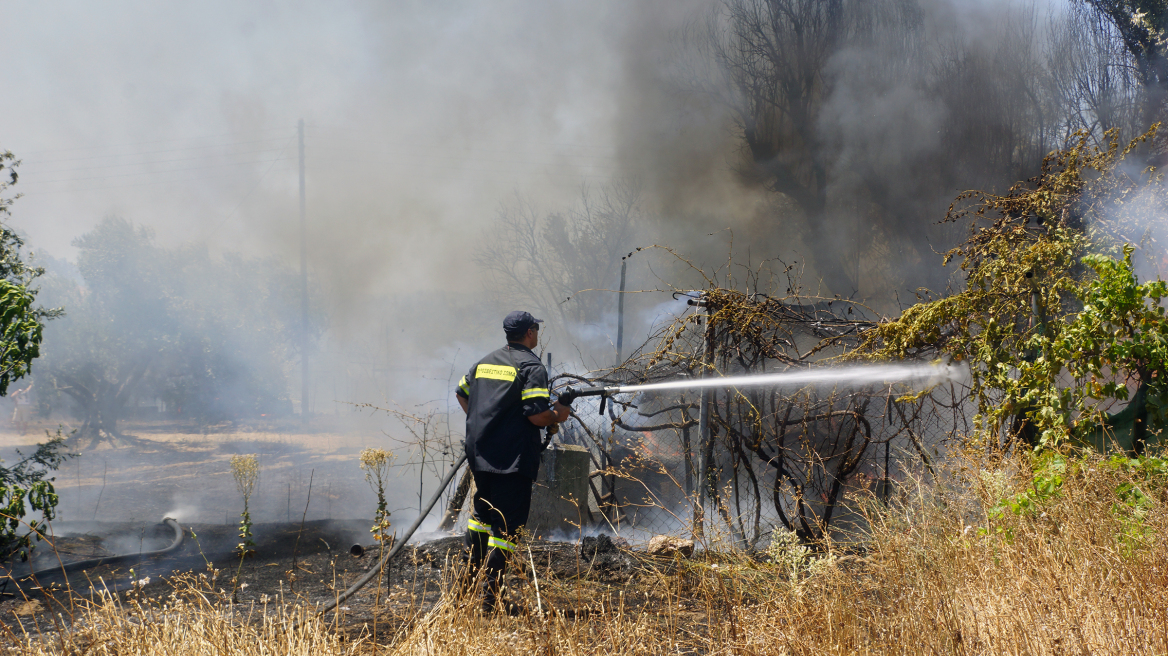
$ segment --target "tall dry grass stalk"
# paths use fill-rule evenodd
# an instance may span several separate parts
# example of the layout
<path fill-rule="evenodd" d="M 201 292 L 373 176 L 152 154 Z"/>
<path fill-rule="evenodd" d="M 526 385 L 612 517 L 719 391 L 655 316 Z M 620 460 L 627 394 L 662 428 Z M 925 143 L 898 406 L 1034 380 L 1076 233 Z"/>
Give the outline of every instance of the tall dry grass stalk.
<path fill-rule="evenodd" d="M 375 523 L 371 530 L 375 539 L 384 546 L 384 542 L 389 539 L 388 531 L 390 527 L 389 514 L 385 492 L 386 485 L 389 480 L 390 469 L 396 459 L 396 455 L 390 451 L 379 448 L 366 448 L 361 451 L 359 455 L 360 468 L 364 471 L 366 481 L 377 495 L 378 503 L 375 512 Z"/>
<path fill-rule="evenodd" d="M 14 636 L 18 653 L 47 654 L 90 649 L 88 653 L 249 654 L 475 654 L 524 653 L 605 654 L 1168 654 L 1168 494 L 1165 484 L 1113 466 L 1099 456 L 1089 456 L 1065 468 L 1057 491 L 1011 510 L 1008 501 L 1037 488 L 1028 463 L 960 461 L 943 485 L 907 484 L 894 506 L 866 505 L 871 528 L 834 553 L 810 552 L 780 533 L 766 552 L 750 556 L 709 553 L 695 558 L 647 565 L 637 582 L 622 588 L 583 580 L 550 580 L 540 573 L 543 604 L 575 611 L 573 616 L 480 617 L 466 600 L 447 597 L 434 608 L 418 608 L 374 649 L 368 638 L 344 642 L 329 623 L 309 620 L 291 629 L 301 610 L 229 612 L 231 607 L 196 594 L 176 595 L 166 602 L 99 600 L 69 630 L 55 637 Z"/>
<path fill-rule="evenodd" d="M 237 548 L 241 557 L 248 555 L 251 551 L 255 544 L 252 538 L 252 523 L 249 510 L 249 502 L 259 478 L 259 465 L 257 455 L 253 454 L 246 455 L 232 455 L 230 462 L 230 467 L 238 489 L 243 501 L 243 509 L 241 516 L 239 537 L 241 541 Z"/>
<path fill-rule="evenodd" d="M 257 485 L 260 471 L 259 467 L 258 456 L 254 454 L 246 455 L 233 455 L 230 461 L 231 470 L 243 502 L 238 536 L 240 540 L 236 549 L 240 559 L 235 575 L 232 579 L 232 601 L 238 601 L 236 596 L 240 583 L 239 577 L 245 557 L 254 556 L 256 543 L 253 539 L 252 529 L 253 525 L 249 509 L 249 501 Z"/>

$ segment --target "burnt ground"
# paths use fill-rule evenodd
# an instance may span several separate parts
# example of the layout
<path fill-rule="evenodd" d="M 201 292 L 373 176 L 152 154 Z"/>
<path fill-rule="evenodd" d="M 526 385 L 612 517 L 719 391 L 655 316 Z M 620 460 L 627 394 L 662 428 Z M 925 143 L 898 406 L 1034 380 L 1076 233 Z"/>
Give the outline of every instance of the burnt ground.
<path fill-rule="evenodd" d="M 44 570 L 34 581 L 25 580 L 18 585 L 12 578 L 0 585 L 0 621 L 13 631 L 53 630 L 49 610 L 69 621 L 70 599 L 91 598 L 102 588 L 120 596 L 139 595 L 161 600 L 177 589 L 200 587 L 226 604 L 231 599 L 232 579 L 239 573 L 235 601 L 251 608 L 266 607 L 270 612 L 280 604 L 318 604 L 332 599 L 377 562 L 378 547 L 369 532 L 370 521 L 318 521 L 255 525 L 255 555 L 241 560 L 233 551 L 238 541 L 234 527 L 216 523 L 184 526 L 186 537 L 181 548 L 161 558 L 135 558 L 120 564 L 99 566 L 67 575 Z M 636 582 L 650 570 L 674 570 L 676 561 L 629 549 L 621 540 L 602 536 L 577 543 L 535 541 L 521 551 L 508 581 L 522 599 L 532 600 L 531 561 L 541 586 L 542 603 L 569 617 L 584 617 L 609 597 L 620 596 L 627 609 L 650 601 L 638 596 Z M 376 579 L 326 618 L 340 633 L 356 635 L 377 629 L 384 637 L 419 618 L 451 590 L 450 578 L 465 559 L 461 535 L 441 536 L 407 547 L 390 565 L 379 585 Z M 37 548 L 36 567 L 49 568 L 58 563 L 110 555 L 116 549 L 153 550 L 167 545 L 173 532 L 162 525 L 94 523 L 83 532 L 66 533 Z M 353 544 L 361 544 L 366 552 L 360 558 L 349 553 Z M 12 564 L 16 577 L 28 565 Z M 150 580 L 138 587 L 130 582 Z"/>
<path fill-rule="evenodd" d="M 398 448 L 395 442 L 376 431 L 329 424 L 324 417 L 314 426 L 240 426 L 200 434 L 159 421 L 127 426 L 141 440 L 136 448 L 97 447 L 69 460 L 57 474 L 56 488 L 60 496 L 54 543 L 37 547 L 36 568 L 112 554 L 133 554 L 165 547 L 172 531 L 155 523 L 168 515 L 179 519 L 188 532 L 182 548 L 162 559 L 135 559 L 68 574 L 44 573 L 36 581 L 0 582 L 0 630 L 54 630 L 54 622 L 72 622 L 79 599 L 93 599 L 95 590 L 109 590 L 121 596 L 164 600 L 177 591 L 196 589 L 230 609 L 234 579 L 238 571 L 237 608 L 275 612 L 281 605 L 315 605 L 332 598 L 376 563 L 376 547 L 369 532 L 375 500 L 358 466 L 359 449 L 371 446 Z M 524 568 L 508 581 L 530 608 L 536 606 L 530 561 L 534 560 L 545 610 L 550 605 L 568 616 L 588 618 L 593 610 L 621 603 L 629 610 L 653 602 L 639 583 L 676 567 L 672 559 L 659 559 L 606 542 L 584 544 L 536 541 L 516 559 Z M 462 557 L 461 536 L 417 536 L 384 575 L 325 618 L 344 635 L 374 631 L 380 641 L 423 616 L 449 589 L 449 580 Z M 230 470 L 230 456 L 242 453 L 258 453 L 262 475 L 251 501 L 256 555 L 241 562 L 234 552 L 241 501 Z M 403 468 L 398 496 L 390 507 L 397 528 L 418 501 L 417 475 Z M 0 426 L 0 457 L 12 459 L 11 449 L 29 449 L 38 438 L 36 430 L 20 437 Z M 358 559 L 348 553 L 354 543 L 362 544 L 368 552 Z M 27 572 L 27 564 L 15 563 L 14 576 Z M 148 580 L 139 590 L 130 582 Z M 696 602 L 694 613 L 706 613 Z"/>

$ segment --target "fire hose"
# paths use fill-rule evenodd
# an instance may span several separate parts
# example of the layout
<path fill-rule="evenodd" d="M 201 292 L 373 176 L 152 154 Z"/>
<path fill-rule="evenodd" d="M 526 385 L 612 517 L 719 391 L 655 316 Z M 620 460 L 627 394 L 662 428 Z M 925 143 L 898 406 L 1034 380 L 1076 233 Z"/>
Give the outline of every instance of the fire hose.
<path fill-rule="evenodd" d="M 600 415 L 604 413 L 608 398 L 617 394 L 666 389 L 772 384 L 781 384 L 785 382 L 811 383 L 810 377 L 819 380 L 851 380 L 857 378 L 857 371 L 853 368 L 837 370 L 833 372 L 800 372 L 753 376 L 676 381 L 634 385 L 567 388 L 558 394 L 559 403 L 568 407 L 576 398 L 596 396 L 601 396 L 599 409 Z M 318 616 L 332 610 L 372 581 L 403 548 L 427 516 L 451 482 L 466 460 L 465 453 L 455 462 L 441 482 L 436 492 L 414 522 L 402 535 L 400 541 L 357 581 L 342 593 L 326 603 L 316 611 Z M 897 379 L 904 379 L 927 373 L 950 375 L 944 368 L 936 365 L 922 367 L 888 366 L 867 368 L 870 377 Z"/>
<path fill-rule="evenodd" d="M 464 453 L 451 467 L 440 483 L 435 493 L 419 514 L 413 523 L 402 535 L 400 539 L 389 552 L 384 555 L 375 566 L 370 569 L 347 589 L 317 609 L 316 615 L 322 615 L 334 609 L 341 603 L 355 594 L 372 580 L 384 569 L 385 565 L 397 555 L 402 550 L 430 512 L 467 459 Z"/>
<path fill-rule="evenodd" d="M 413 523 L 403 534 L 391 550 L 346 590 L 321 606 L 316 612 L 318 616 L 333 610 L 342 602 L 351 597 L 376 577 L 384 568 L 405 546 L 450 484 L 467 459 L 464 453 L 452 466 L 440 483 L 435 493 L 419 514 Z M 611 394 L 618 392 L 619 388 L 588 387 L 577 390 L 570 388 L 561 393 L 558 398 L 561 404 L 568 405 L 576 398 L 583 396 L 602 396 L 602 413 L 604 400 Z M 554 431 L 549 431 L 549 441 Z M 545 441 L 544 448 L 549 444 Z"/>
<path fill-rule="evenodd" d="M 172 529 L 174 536 L 171 543 L 166 547 L 158 550 L 128 554 L 120 554 L 70 562 L 36 570 L 18 578 L 10 575 L 4 582 L 5 587 L 9 581 L 15 582 L 18 587 L 21 582 L 29 580 L 38 581 L 42 577 L 47 576 L 60 572 L 66 574 L 76 571 L 104 565 L 113 565 L 136 559 L 149 558 L 168 554 L 174 552 L 183 544 L 185 531 L 176 519 L 166 517 L 161 523 Z"/>

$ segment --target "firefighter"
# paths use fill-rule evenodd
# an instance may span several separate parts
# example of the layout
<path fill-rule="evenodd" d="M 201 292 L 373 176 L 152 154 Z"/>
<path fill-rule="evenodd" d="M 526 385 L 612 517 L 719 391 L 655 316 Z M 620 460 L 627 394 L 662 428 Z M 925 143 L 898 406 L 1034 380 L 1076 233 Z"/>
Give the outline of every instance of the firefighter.
<path fill-rule="evenodd" d="M 548 374 L 540 359 L 531 350 L 538 345 L 540 320 L 525 311 L 513 311 L 502 322 L 508 343 L 477 362 L 460 381 L 456 393 L 460 405 L 467 415 L 465 448 L 476 489 L 466 539 L 470 554 L 469 574 L 472 580 L 483 570 L 483 610 L 494 611 L 500 595 L 505 564 L 515 548 L 518 533 L 527 521 L 534 481 L 537 477 L 541 452 L 544 448 L 539 429 L 567 420 L 570 409 L 558 400 L 551 404 L 548 386 Z"/>

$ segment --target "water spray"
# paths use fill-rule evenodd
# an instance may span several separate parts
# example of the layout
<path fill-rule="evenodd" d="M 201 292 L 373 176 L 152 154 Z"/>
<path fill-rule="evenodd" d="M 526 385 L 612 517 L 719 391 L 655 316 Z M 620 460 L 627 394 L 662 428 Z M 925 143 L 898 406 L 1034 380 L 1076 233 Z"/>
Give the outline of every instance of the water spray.
<path fill-rule="evenodd" d="M 601 396 L 600 411 L 603 415 L 607 398 L 616 394 L 649 391 L 719 387 L 777 386 L 839 383 L 847 382 L 855 385 L 912 381 L 931 385 L 957 378 L 957 369 L 943 364 L 906 364 L 850 367 L 716 378 L 692 379 L 636 385 L 568 388 L 558 396 L 561 403 L 569 404 L 576 398 L 588 396 Z M 419 515 L 400 537 L 392 549 L 346 590 L 315 609 L 313 615 L 318 617 L 336 608 L 375 578 L 395 556 L 402 551 L 466 461 L 464 453 L 451 466 L 430 500 L 422 509 Z"/>
<path fill-rule="evenodd" d="M 853 385 L 863 385 L 877 383 L 913 382 L 929 386 L 956 379 L 958 375 L 957 369 L 948 365 L 938 364 L 913 364 L 862 366 L 750 375 L 682 380 L 634 385 L 584 387 L 580 388 L 568 388 L 559 395 L 560 402 L 566 405 L 579 397 L 597 396 L 601 397 L 599 412 L 604 413 L 607 399 L 615 394 L 673 390 L 729 387 L 734 388 L 764 386 L 779 387 L 797 385 L 814 385 L 847 383 Z"/>

